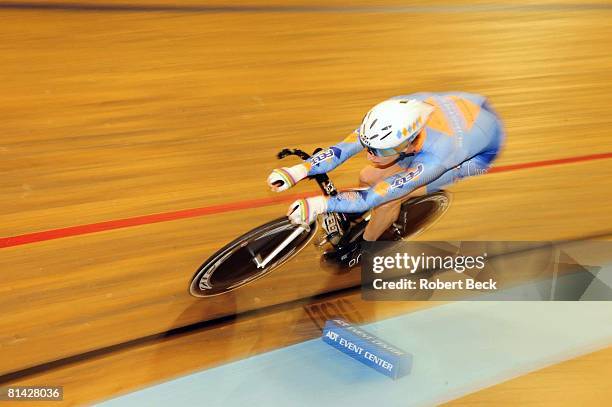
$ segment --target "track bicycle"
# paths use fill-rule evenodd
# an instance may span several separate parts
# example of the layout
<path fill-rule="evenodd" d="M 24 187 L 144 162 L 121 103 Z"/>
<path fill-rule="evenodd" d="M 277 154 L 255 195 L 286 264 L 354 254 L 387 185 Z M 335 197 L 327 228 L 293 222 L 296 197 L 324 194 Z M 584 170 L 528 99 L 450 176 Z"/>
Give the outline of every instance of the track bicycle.
<path fill-rule="evenodd" d="M 354 242 L 361 237 L 370 219 L 370 211 L 362 213 L 324 213 L 310 226 L 292 224 L 286 216 L 280 217 L 247 232 L 224 246 L 207 259 L 197 270 L 191 280 L 189 291 L 194 297 L 208 297 L 227 293 L 265 276 L 292 259 L 319 235 L 314 244 L 319 247 L 329 246 L 340 256 Z M 416 236 L 440 218 L 449 207 L 451 199 L 450 194 L 445 191 L 439 191 L 427 195 L 411 198 L 402 203 L 398 219 L 385 232 L 379 240 L 400 240 Z M 327 174 L 319 174 L 308 178 L 316 182 L 325 196 L 334 196 L 339 192 Z M 303 160 L 310 158 L 310 154 L 298 149 L 284 149 L 276 155 L 280 159 L 295 155 Z M 319 226 L 323 232 L 318 234 Z M 323 150 L 319 148 L 313 154 Z"/>

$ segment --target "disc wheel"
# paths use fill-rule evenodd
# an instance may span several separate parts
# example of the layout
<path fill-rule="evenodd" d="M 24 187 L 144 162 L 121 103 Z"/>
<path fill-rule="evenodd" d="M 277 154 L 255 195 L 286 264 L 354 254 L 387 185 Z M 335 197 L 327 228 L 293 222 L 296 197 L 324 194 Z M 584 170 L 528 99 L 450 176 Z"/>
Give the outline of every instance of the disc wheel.
<path fill-rule="evenodd" d="M 190 294 L 196 297 L 207 297 L 222 294 L 243 286 L 264 276 L 289 260 L 305 247 L 315 235 L 317 227 L 315 222 L 309 231 L 304 231 L 297 237 L 263 268 L 258 268 L 255 258 L 258 254 L 260 262 L 297 228 L 286 217 L 282 217 L 254 229 L 239 237 L 215 253 L 200 266 L 192 278 L 189 290 Z"/>

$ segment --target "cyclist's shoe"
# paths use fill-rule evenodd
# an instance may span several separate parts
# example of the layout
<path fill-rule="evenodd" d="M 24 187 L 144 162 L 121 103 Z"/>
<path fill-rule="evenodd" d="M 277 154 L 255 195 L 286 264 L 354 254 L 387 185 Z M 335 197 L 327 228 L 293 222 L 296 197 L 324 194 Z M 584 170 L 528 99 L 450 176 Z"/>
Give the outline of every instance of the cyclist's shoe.
<path fill-rule="evenodd" d="M 330 250 L 326 251 L 323 255 L 325 260 L 333 262 L 339 265 L 344 268 L 351 268 L 355 267 L 360 264 L 362 254 L 361 245 L 362 239 L 357 240 L 357 241 L 350 243 L 335 250 Z"/>

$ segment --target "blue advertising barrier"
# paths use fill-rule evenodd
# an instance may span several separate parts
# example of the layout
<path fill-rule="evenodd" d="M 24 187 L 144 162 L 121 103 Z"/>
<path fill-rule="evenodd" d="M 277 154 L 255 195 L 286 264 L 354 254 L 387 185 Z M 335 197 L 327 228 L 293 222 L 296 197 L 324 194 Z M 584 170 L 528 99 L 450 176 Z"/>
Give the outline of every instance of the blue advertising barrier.
<path fill-rule="evenodd" d="M 333 319 L 327 321 L 324 328 L 322 337 L 323 341 L 364 364 L 393 379 L 397 379 L 410 373 L 412 366 L 412 355 L 397 348 L 369 333 L 341 319 Z"/>

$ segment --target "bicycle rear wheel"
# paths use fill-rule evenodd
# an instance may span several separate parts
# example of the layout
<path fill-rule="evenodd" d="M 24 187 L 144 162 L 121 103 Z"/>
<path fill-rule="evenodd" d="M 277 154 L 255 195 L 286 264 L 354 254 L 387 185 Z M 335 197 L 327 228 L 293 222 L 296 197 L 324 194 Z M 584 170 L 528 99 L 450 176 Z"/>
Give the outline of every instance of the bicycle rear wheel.
<path fill-rule="evenodd" d="M 401 235 L 402 240 L 417 236 L 433 225 L 449 208 L 451 201 L 451 193 L 442 190 L 436 192 L 410 199 L 402 204 L 399 217 L 396 223 Z"/>
<path fill-rule="evenodd" d="M 297 237 L 286 247 L 268 264 L 262 268 L 258 268 L 254 256 L 259 255 L 261 259 L 271 252 L 287 237 L 297 228 L 286 217 L 282 217 L 260 226 L 244 234 L 228 244 L 215 253 L 200 266 L 192 278 L 189 290 L 191 295 L 198 297 L 207 297 L 222 294 L 243 286 L 264 276 L 290 259 L 305 247 L 315 235 L 318 226 L 316 222 L 311 226 L 310 231 L 305 231 Z"/>

